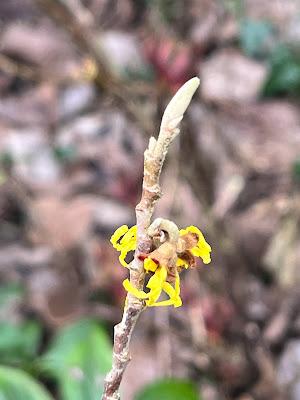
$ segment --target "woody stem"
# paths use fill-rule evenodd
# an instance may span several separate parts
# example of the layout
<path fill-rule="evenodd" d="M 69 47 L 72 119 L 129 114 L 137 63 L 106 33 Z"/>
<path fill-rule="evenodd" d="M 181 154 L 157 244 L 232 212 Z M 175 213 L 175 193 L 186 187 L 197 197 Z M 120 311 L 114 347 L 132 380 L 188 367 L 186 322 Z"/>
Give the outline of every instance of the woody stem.
<path fill-rule="evenodd" d="M 141 252 L 147 254 L 150 252 L 152 240 L 147 234 L 153 213 L 155 204 L 161 195 L 159 180 L 164 161 L 170 144 L 179 132 L 177 126 L 181 120 L 185 111 L 189 104 L 194 93 L 199 85 L 199 78 L 193 78 L 182 86 L 169 103 L 165 111 L 163 116 L 159 134 L 157 140 L 153 137 L 150 138 L 149 145 L 144 154 L 144 171 L 142 197 L 136 208 L 137 236 L 137 244 L 134 259 L 130 266 L 130 281 L 133 286 L 139 290 L 143 289 L 145 277 L 145 273 L 143 263 L 138 256 Z M 113 361 L 111 370 L 106 377 L 102 400 L 120 400 L 120 395 L 119 390 L 123 375 L 130 359 L 129 346 L 132 333 L 138 318 L 145 306 L 143 301 L 128 293 L 122 320 L 119 324 L 115 326 L 114 333 Z"/>

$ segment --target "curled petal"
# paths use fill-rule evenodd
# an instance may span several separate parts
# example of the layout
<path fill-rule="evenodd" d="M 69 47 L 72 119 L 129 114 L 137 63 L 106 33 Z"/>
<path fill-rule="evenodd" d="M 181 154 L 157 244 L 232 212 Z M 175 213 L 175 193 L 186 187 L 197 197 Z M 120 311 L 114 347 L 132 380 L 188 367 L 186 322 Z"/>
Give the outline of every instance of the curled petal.
<path fill-rule="evenodd" d="M 127 255 L 127 251 L 121 251 L 121 253 L 119 257 L 119 262 L 120 260 L 121 265 L 127 268 L 129 267 L 129 264 L 126 263 L 125 259 Z"/>
<path fill-rule="evenodd" d="M 146 302 L 146 306 L 164 306 L 173 305 L 174 307 L 178 307 L 182 305 L 182 302 L 180 296 L 180 285 L 179 274 L 176 275 L 175 288 L 168 282 L 165 281 L 167 277 L 167 268 L 161 267 L 157 272 L 150 280 L 147 286 L 151 289 L 149 293 L 149 298 Z M 163 290 L 169 297 L 169 299 L 158 302 L 160 295 Z"/>
<path fill-rule="evenodd" d="M 167 276 L 167 269 L 163 266 L 162 266 L 158 268 L 154 274 L 150 279 L 146 287 L 150 289 L 149 295 L 149 299 L 145 302 L 147 306 L 151 306 L 157 301 L 160 296 L 163 289 L 163 284 L 165 283 Z"/>
<path fill-rule="evenodd" d="M 189 251 L 195 256 L 201 258 L 204 264 L 209 264 L 211 261 L 210 250 L 206 249 L 200 249 L 199 247 L 195 247 Z"/>
<path fill-rule="evenodd" d="M 145 303 L 149 306 L 155 306 L 153 307 L 163 306 L 168 306 L 172 305 L 175 307 L 179 307 L 183 304 L 179 295 L 180 294 L 179 285 L 179 275 L 177 281 L 178 283 L 176 288 L 176 283 L 175 285 L 175 289 L 170 283 L 166 282 L 163 285 L 163 289 L 165 292 L 169 297 L 169 299 L 157 302 L 157 301 L 153 303 L 149 301 Z"/>
<path fill-rule="evenodd" d="M 138 227 L 134 226 L 129 229 L 127 225 L 123 225 L 118 228 L 112 236 L 110 240 L 116 250 L 120 251 L 119 262 L 125 267 L 129 267 L 129 263 L 128 265 L 125 260 L 127 253 L 136 249 L 136 242 L 137 228 Z"/>
<path fill-rule="evenodd" d="M 175 289 L 169 282 L 165 282 L 163 285 L 163 289 L 170 298 L 171 299 L 173 300 L 175 298 L 176 294 Z"/>
<path fill-rule="evenodd" d="M 126 290 L 129 294 L 130 293 L 139 299 L 147 299 L 149 296 L 149 294 L 144 292 L 144 291 L 139 290 L 133 286 L 129 280 L 130 279 L 125 279 L 123 282 L 123 286 Z"/>
<path fill-rule="evenodd" d="M 117 242 L 120 240 L 120 239 L 128 230 L 129 229 L 127 225 L 122 225 L 116 230 L 112 236 L 111 235 L 110 241 L 115 249 L 120 250 L 120 243 Z"/>
<path fill-rule="evenodd" d="M 129 241 L 126 245 L 122 245 L 121 253 L 119 257 L 119 262 L 120 260 L 121 265 L 127 268 L 129 268 L 129 264 L 125 261 L 127 254 L 131 251 L 135 250 L 136 245 L 136 241 L 134 240 Z"/>
<path fill-rule="evenodd" d="M 123 244 L 129 243 L 127 242 L 134 240 L 136 241 L 137 230 L 137 226 L 135 225 L 136 226 L 132 226 L 124 235 L 120 241 L 121 246 Z"/>
<path fill-rule="evenodd" d="M 207 264 L 211 262 L 211 257 L 210 255 L 211 251 L 211 247 L 206 241 L 202 233 L 197 227 L 193 226 L 190 226 L 186 228 L 181 230 L 180 231 L 180 236 L 181 236 L 188 233 L 188 232 L 192 232 L 197 234 L 199 239 L 198 240 L 197 246 L 194 247 L 190 250 L 193 255 L 201 258 L 204 264 Z"/>
<path fill-rule="evenodd" d="M 150 279 L 147 285 L 148 288 L 150 289 L 154 289 L 159 287 L 162 288 L 162 284 L 165 282 L 167 275 L 167 270 L 164 266 L 160 266 L 156 271 L 155 273 Z"/>
<path fill-rule="evenodd" d="M 180 280 L 179 275 L 177 272 L 175 283 L 175 288 L 167 282 L 166 282 L 164 286 L 164 290 L 169 296 L 173 303 L 174 307 L 179 307 L 182 305 L 182 301 L 180 297 Z"/>

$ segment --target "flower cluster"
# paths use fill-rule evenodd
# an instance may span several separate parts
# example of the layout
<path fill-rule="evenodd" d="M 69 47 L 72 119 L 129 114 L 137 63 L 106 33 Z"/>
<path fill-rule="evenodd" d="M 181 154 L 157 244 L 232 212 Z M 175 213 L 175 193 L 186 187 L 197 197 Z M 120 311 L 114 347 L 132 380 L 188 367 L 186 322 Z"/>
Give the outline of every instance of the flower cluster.
<path fill-rule="evenodd" d="M 166 234 L 166 238 L 158 240 L 153 237 L 154 248 L 152 252 L 148 254 L 138 254 L 138 258 L 144 262 L 144 268 L 147 274 L 151 275 L 145 287 L 150 290 L 146 292 L 134 287 L 128 279 L 124 280 L 123 285 L 126 290 L 137 298 L 145 300 L 147 306 L 163 306 L 172 305 L 176 307 L 182 306 L 182 301 L 180 297 L 180 279 L 179 274 L 182 270 L 196 265 L 195 257 L 201 258 L 204 264 L 210 263 L 211 247 L 206 241 L 201 231 L 193 225 L 179 231 L 175 224 L 165 220 L 176 227 L 175 235 L 168 234 L 168 231 L 161 230 L 160 233 Z M 125 267 L 129 268 L 131 266 L 126 261 L 127 254 L 136 249 L 137 237 L 137 226 L 129 228 L 125 224 L 115 231 L 111 238 L 111 242 L 116 250 L 120 251 L 119 261 Z M 166 300 L 158 301 L 163 291 L 170 297 Z"/>

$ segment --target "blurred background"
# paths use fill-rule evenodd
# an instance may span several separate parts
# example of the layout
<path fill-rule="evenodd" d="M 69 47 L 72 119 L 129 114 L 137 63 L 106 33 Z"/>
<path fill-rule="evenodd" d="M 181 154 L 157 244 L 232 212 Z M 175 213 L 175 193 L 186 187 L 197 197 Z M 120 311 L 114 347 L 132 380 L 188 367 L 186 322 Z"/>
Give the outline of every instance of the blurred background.
<path fill-rule="evenodd" d="M 300 400 L 300 237 L 299 233 L 300 145 L 300 0 L 290 0 L 2 0 L 0 6 L 0 400 L 100 400 L 104 377 L 111 364 L 113 325 L 120 321 L 125 297 L 121 281 L 127 276 L 108 240 L 118 225 L 135 225 L 134 207 L 140 198 L 144 150 L 151 134 L 157 135 L 163 110 L 171 96 L 189 78 L 196 75 L 201 78 L 201 84 L 182 124 L 182 134 L 172 145 L 161 178 L 163 196 L 157 205 L 156 216 L 172 219 L 182 228 L 192 224 L 201 228 L 213 250 L 212 263 L 182 274 L 183 308 L 146 309 L 138 323 L 131 345 L 132 357 L 122 384 L 122 400 L 228 400 Z"/>

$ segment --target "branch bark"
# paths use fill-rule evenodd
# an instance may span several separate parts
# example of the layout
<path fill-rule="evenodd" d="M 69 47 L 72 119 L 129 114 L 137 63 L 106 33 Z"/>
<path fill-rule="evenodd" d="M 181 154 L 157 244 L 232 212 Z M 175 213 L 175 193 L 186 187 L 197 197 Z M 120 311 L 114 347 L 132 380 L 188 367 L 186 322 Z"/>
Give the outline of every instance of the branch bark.
<path fill-rule="evenodd" d="M 199 79 L 195 77 L 186 82 L 177 92 L 168 105 L 163 115 L 158 138 L 150 137 L 149 144 L 144 154 L 144 172 L 142 197 L 136 208 L 137 236 L 137 245 L 134 258 L 130 266 L 130 283 L 139 290 L 143 289 L 145 277 L 143 262 L 139 260 L 138 255 L 141 253 L 149 253 L 151 249 L 151 240 L 147 233 L 153 213 L 155 204 L 161 195 L 159 180 L 163 164 L 170 144 L 179 133 L 178 125 L 182 119 L 192 97 L 199 85 Z M 114 329 L 114 338 L 113 361 L 112 368 L 106 378 L 102 400 L 120 400 L 119 388 L 126 368 L 130 360 L 129 348 L 130 340 L 132 333 L 138 318 L 145 307 L 144 302 L 136 298 L 132 295 L 128 293 L 122 320 Z"/>

